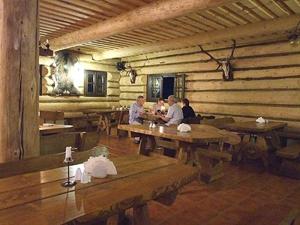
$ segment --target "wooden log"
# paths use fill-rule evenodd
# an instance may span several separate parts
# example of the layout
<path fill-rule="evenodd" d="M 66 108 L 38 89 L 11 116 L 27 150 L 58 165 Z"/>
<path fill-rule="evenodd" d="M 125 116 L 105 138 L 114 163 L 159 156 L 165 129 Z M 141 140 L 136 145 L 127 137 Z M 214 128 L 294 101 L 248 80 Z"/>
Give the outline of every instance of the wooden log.
<path fill-rule="evenodd" d="M 117 97 L 96 97 L 78 96 L 49 96 L 45 95 L 43 96 L 39 96 L 39 102 L 42 103 L 57 103 L 61 102 L 70 103 L 89 102 L 116 102 L 120 99 Z"/>
<path fill-rule="evenodd" d="M 119 81 L 120 79 L 120 73 L 116 72 L 108 72 L 107 75 L 107 80 L 110 81 Z"/>
<path fill-rule="evenodd" d="M 1 48 L 0 55 L 0 103 L 1 107 L 0 112 L 0 125 L 2 128 L 0 135 L 0 162 L 9 161 L 27 157 L 31 157 L 39 154 L 39 132 L 38 128 L 39 124 L 38 115 L 38 42 L 39 38 L 38 25 L 38 0 L 25 0 L 21 1 L 15 0 L 3 0 L 0 4 L 0 44 Z"/>
<path fill-rule="evenodd" d="M 147 75 L 139 75 L 136 77 L 136 81 L 135 84 L 131 84 L 130 79 L 130 77 L 129 76 L 123 77 L 120 78 L 120 85 L 133 85 L 131 86 L 137 85 L 141 85 L 141 84 L 145 85 L 147 82 Z"/>
<path fill-rule="evenodd" d="M 240 79 L 261 79 L 278 78 L 291 77 L 295 77 L 299 76 L 299 72 L 300 68 L 299 66 L 291 66 L 293 67 L 279 68 L 258 69 L 241 71 L 236 71 L 234 72 L 234 76 L 235 80 Z M 214 72 L 201 72 L 187 73 L 186 80 L 186 81 L 190 81 L 215 80 L 222 80 L 222 71 L 218 72 L 212 71 Z"/>
<path fill-rule="evenodd" d="M 276 44 L 271 43 L 263 45 L 257 45 L 237 47 L 234 53 L 234 58 L 249 57 L 255 57 L 268 56 L 281 54 L 300 53 L 300 47 L 294 46 L 296 47 L 290 45 L 286 40 L 285 42 L 276 43 Z M 168 56 L 145 60 L 133 62 L 130 61 L 130 66 L 135 67 L 140 67 L 154 65 L 159 65 L 175 63 L 180 62 L 193 62 L 206 61 L 211 59 L 207 54 L 201 52 L 200 47 L 195 48 L 193 52 L 182 54 L 177 54 L 173 56 L 171 55 Z M 209 51 L 207 51 L 217 59 L 222 59 L 228 57 L 231 51 L 231 47 L 230 49 L 224 49 Z"/>
<path fill-rule="evenodd" d="M 231 2 L 231 0 L 208 0 L 204 1 L 192 0 L 168 0 L 166 1 L 160 1 L 151 3 L 115 17 L 106 20 L 74 32 L 66 34 L 58 38 L 50 40 L 51 45 L 53 49 L 58 50 L 76 46 L 77 45 L 91 41 L 107 37 L 120 33 L 125 32 L 152 24 L 165 20 L 177 17 L 194 11 L 206 9 L 212 7 L 216 7 L 226 3 Z"/>
<path fill-rule="evenodd" d="M 286 89 L 287 90 L 277 91 L 260 90 L 254 91 L 235 91 L 234 93 L 230 90 L 226 91 L 214 92 L 216 91 L 210 92 L 211 91 L 203 92 L 186 92 L 186 96 L 190 101 L 192 106 L 197 103 L 201 104 L 202 103 L 233 103 L 235 104 L 240 103 L 244 103 L 272 105 L 291 105 L 300 106 L 300 90 L 294 91 Z M 120 97 L 122 98 L 127 97 L 124 92 Z M 262 82 L 268 82 L 267 80 Z"/>
<path fill-rule="evenodd" d="M 120 89 L 118 88 L 110 88 L 108 89 L 107 90 L 107 94 L 108 98 L 110 96 L 119 96 L 120 94 Z"/>
<path fill-rule="evenodd" d="M 186 90 L 191 91 L 195 91 L 199 90 L 203 91 L 214 90 L 214 91 L 219 90 L 253 90 L 267 90 L 265 89 L 274 90 L 280 89 L 282 90 L 295 89 L 299 89 L 300 85 L 300 78 L 292 78 L 290 79 L 283 79 L 269 80 L 268 82 L 264 81 L 256 80 L 249 81 L 239 80 L 231 82 L 222 81 L 200 82 L 191 82 L 193 83 L 188 82 L 186 85 Z"/>
<path fill-rule="evenodd" d="M 201 44 L 216 42 L 227 40 L 243 38 L 257 36 L 274 33 L 276 32 L 281 33 L 293 29 L 296 25 L 300 18 L 299 14 L 294 16 L 284 17 L 267 21 L 260 22 L 229 28 L 225 30 L 220 30 L 194 35 L 195 36 L 177 38 L 172 40 L 168 40 L 153 44 L 148 44 L 146 45 L 129 47 L 121 49 L 104 51 L 105 52 L 94 54 L 93 56 L 96 60 L 111 58 L 117 58 L 148 53 L 151 52 L 157 52 L 171 49 L 182 48 L 196 45 Z"/>
<path fill-rule="evenodd" d="M 275 54 L 280 54 L 295 53 L 300 51 L 300 47 L 290 45 L 285 39 L 284 41 L 274 42 L 264 42 L 255 44 L 247 45 L 242 45 L 238 42 L 239 45 L 235 48 L 234 57 L 261 56 Z M 197 54 L 199 59 L 204 60 L 210 59 L 206 54 L 201 53 L 200 48 L 197 46 L 193 47 L 166 51 L 151 53 L 145 55 L 141 55 L 130 57 L 124 59 L 125 61 L 130 62 L 130 65 L 134 67 L 139 66 L 143 66 L 146 61 L 146 65 L 155 64 L 164 63 L 166 58 L 170 60 L 174 57 L 185 55 L 190 55 Z M 204 48 L 209 52 L 216 58 L 223 58 L 230 53 L 232 43 L 224 44 Z"/>
<path fill-rule="evenodd" d="M 299 61 L 300 54 L 290 54 L 292 55 L 281 56 L 248 58 L 232 60 L 233 67 L 237 70 L 248 69 L 254 69 L 266 67 L 294 66 L 299 66 L 300 62 Z M 149 74 L 172 73 L 177 73 L 194 72 L 198 71 L 199 72 L 216 71 L 218 64 L 212 61 L 206 62 L 202 61 L 202 62 L 196 60 L 196 62 L 182 62 L 178 61 L 174 64 L 156 65 L 141 68 L 140 71 L 141 74 Z"/>
<path fill-rule="evenodd" d="M 262 116 L 270 119 L 285 120 L 289 120 L 300 121 L 300 107 L 279 107 L 271 106 L 249 105 L 235 105 L 209 104 L 206 103 L 194 105 L 194 110 L 201 113 L 214 114 L 225 115 L 232 116 L 230 115 L 239 116 L 249 116 L 255 118 Z"/>
<path fill-rule="evenodd" d="M 52 102 L 54 103 L 40 103 L 39 106 L 40 110 L 53 111 L 80 111 L 86 109 L 94 109 L 111 108 L 112 106 L 119 107 L 119 102 L 90 102 L 70 103 L 69 102 L 63 103 L 56 103 Z"/>
<path fill-rule="evenodd" d="M 110 88 L 119 88 L 119 83 L 107 81 L 107 86 L 108 90 Z"/>
<path fill-rule="evenodd" d="M 121 92 L 125 92 L 140 93 L 144 93 L 146 90 L 146 86 L 120 86 L 120 90 Z"/>

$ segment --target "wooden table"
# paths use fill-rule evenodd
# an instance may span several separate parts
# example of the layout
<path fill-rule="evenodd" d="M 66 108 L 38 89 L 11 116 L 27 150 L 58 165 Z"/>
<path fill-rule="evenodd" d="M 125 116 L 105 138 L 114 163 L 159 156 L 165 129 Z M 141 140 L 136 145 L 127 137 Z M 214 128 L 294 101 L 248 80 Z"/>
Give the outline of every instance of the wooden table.
<path fill-rule="evenodd" d="M 103 222 L 97 224 L 106 224 L 106 219 L 112 215 L 121 214 L 127 209 L 133 208 L 133 224 L 138 225 L 150 225 L 147 210 L 147 202 L 151 200 L 155 200 L 166 204 L 170 204 L 175 200 L 178 189 L 195 179 L 197 175 L 197 169 L 182 164 L 173 159 L 159 156 L 148 157 L 139 155 L 119 157 L 112 159 L 118 171 L 118 175 L 109 177 L 104 179 L 98 179 L 92 178 L 92 182 L 87 184 L 78 183 L 75 187 L 67 188 L 61 187 L 61 182 L 65 180 L 67 175 L 66 167 L 58 168 L 50 170 L 19 175 L 0 179 L 0 225 L 14 225 L 18 224 L 27 225 L 55 225 L 67 223 L 76 220 L 82 221 L 95 216 L 99 217 Z M 70 174 L 74 176 L 76 169 L 83 166 L 83 164 L 71 166 Z"/>
<path fill-rule="evenodd" d="M 176 157 L 180 160 L 192 165 L 200 166 L 199 158 L 197 152 L 197 147 L 202 144 L 215 143 L 220 143 L 220 147 L 227 137 L 217 132 L 213 129 L 209 129 L 207 125 L 197 125 L 197 129 L 192 128 L 192 131 L 187 133 L 182 133 L 177 130 L 177 126 L 158 126 L 155 128 L 151 128 L 147 125 L 119 125 L 117 129 L 128 131 L 132 133 L 132 136 L 137 136 L 141 137 L 141 140 L 138 153 L 144 155 L 149 155 L 152 149 L 153 150 L 155 145 L 155 141 L 154 137 L 164 138 L 174 140 L 178 148 L 178 151 Z M 206 177 L 206 180 L 210 182 L 223 176 L 222 163 L 221 161 L 209 161 L 206 166 L 210 168 L 202 171 L 210 171 L 206 174 L 200 174 Z"/>
<path fill-rule="evenodd" d="M 73 131 L 73 127 L 74 128 L 72 125 L 68 125 L 52 124 L 46 124 L 48 125 L 44 124 L 46 125 L 42 125 L 39 127 L 40 135 L 44 135 L 60 133 L 64 132 L 68 132 Z"/>
<path fill-rule="evenodd" d="M 242 147 L 242 152 L 246 153 L 248 157 L 253 158 L 262 158 L 263 161 L 266 167 L 268 166 L 268 158 L 267 154 L 262 151 L 256 144 L 257 137 L 261 137 L 265 139 L 269 152 L 275 151 L 281 148 L 280 143 L 280 138 L 277 131 L 281 130 L 288 124 L 281 122 L 277 122 L 271 121 L 267 123 L 258 123 L 255 121 L 247 121 L 243 122 L 237 122 L 224 125 L 226 130 L 234 131 L 242 134 L 242 135 L 246 134 L 250 135 L 249 143 Z"/>
<path fill-rule="evenodd" d="M 106 109 L 88 109 L 83 111 L 84 114 L 87 115 L 87 119 L 88 118 L 92 116 L 97 115 L 99 116 L 98 123 L 98 127 L 97 131 L 99 132 L 100 130 L 102 131 L 106 130 L 108 136 L 109 135 L 111 134 L 111 125 L 112 115 L 114 114 L 120 114 L 123 112 L 128 112 L 128 110 Z M 121 115 L 117 116 L 119 117 Z"/>
<path fill-rule="evenodd" d="M 144 113 L 144 114 L 140 116 L 143 120 L 150 121 L 158 122 L 160 123 L 164 121 L 160 118 L 160 116 L 158 115 L 154 115 L 153 113 L 149 113 L 148 112 Z"/>

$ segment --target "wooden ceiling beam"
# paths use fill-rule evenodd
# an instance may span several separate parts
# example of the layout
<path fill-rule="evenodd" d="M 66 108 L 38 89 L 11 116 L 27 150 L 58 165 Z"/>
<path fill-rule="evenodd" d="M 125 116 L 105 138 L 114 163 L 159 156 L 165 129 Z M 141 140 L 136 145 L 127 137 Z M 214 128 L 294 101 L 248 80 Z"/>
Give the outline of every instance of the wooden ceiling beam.
<path fill-rule="evenodd" d="M 119 58 L 136 55 L 162 51 L 166 50 L 182 48 L 202 44 L 200 45 L 206 44 L 234 39 L 257 37 L 263 35 L 271 35 L 274 33 L 281 33 L 281 34 L 294 28 L 300 19 L 300 15 L 294 15 L 292 16 L 284 17 L 266 21 L 258 22 L 251 24 L 243 25 L 225 29 L 221 30 L 213 31 L 205 33 L 200 33 L 196 35 L 189 37 L 183 37 L 152 44 L 145 45 L 139 46 L 134 46 L 126 48 L 116 50 L 106 51 L 98 54 L 94 54 L 94 58 L 98 60 L 108 59 L 115 58 Z"/>
<path fill-rule="evenodd" d="M 69 48 L 87 42 L 111 36 L 120 33 L 139 28 L 166 20 L 182 16 L 194 11 L 207 9 L 220 6 L 235 0 L 159 0 L 141 7 L 104 21 L 95 24 L 77 31 L 63 35 L 63 36 L 50 40 L 50 43 L 54 50 L 59 50 Z"/>

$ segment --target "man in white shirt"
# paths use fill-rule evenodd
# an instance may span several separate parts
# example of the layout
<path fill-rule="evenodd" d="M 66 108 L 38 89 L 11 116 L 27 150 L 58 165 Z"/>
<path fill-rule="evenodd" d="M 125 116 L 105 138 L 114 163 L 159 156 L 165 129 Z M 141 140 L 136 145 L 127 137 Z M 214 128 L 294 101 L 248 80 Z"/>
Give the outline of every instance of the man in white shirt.
<path fill-rule="evenodd" d="M 145 101 L 143 96 L 138 96 L 138 97 L 135 103 L 132 104 L 129 110 L 129 124 L 141 124 L 142 122 L 140 118 L 140 116 L 144 113 L 144 109 L 143 104 L 144 106 Z"/>
<path fill-rule="evenodd" d="M 172 95 L 168 97 L 168 101 L 169 107 L 168 112 L 166 116 L 161 116 L 161 119 L 166 122 L 167 127 L 168 126 L 173 124 L 177 125 L 180 124 L 183 118 L 183 113 L 181 108 L 177 103 L 177 102 L 176 98 Z"/>
<path fill-rule="evenodd" d="M 145 101 L 143 96 L 138 96 L 138 97 L 135 103 L 132 104 L 129 110 L 129 124 L 134 125 L 141 125 L 142 123 L 142 121 L 140 117 L 143 113 L 144 115 L 144 109 L 143 104 L 144 106 Z M 140 141 L 140 139 L 139 137 L 135 137 L 134 140 L 134 141 L 137 145 Z"/>

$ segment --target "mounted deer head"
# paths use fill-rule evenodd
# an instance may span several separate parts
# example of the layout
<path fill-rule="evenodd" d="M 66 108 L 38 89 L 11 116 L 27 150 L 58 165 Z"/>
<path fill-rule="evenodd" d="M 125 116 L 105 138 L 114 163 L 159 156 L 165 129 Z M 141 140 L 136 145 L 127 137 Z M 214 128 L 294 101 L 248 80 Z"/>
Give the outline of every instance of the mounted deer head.
<path fill-rule="evenodd" d="M 118 62 L 116 66 L 118 71 L 123 72 L 121 71 L 126 71 L 126 75 L 130 77 L 130 83 L 133 84 L 135 83 L 137 74 L 136 70 L 132 69 L 132 67 L 130 65 L 126 67 L 126 62 L 122 61 L 123 62 Z"/>
<path fill-rule="evenodd" d="M 220 60 L 219 60 L 215 58 L 209 53 L 202 48 L 203 47 L 199 45 L 200 48 L 203 53 L 207 54 L 210 58 L 210 59 L 215 61 L 218 64 L 217 71 L 220 67 L 222 70 L 223 76 L 223 80 L 226 81 L 231 81 L 234 79 L 233 74 L 233 67 L 231 63 L 231 61 L 233 58 L 234 51 L 236 47 L 236 42 L 234 39 L 233 42 L 231 53 L 230 56 L 224 59 Z"/>
<path fill-rule="evenodd" d="M 132 69 L 133 68 L 129 66 L 127 70 L 127 75 L 129 75 L 130 79 L 130 83 L 133 84 L 135 83 L 137 74 L 136 70 Z"/>

